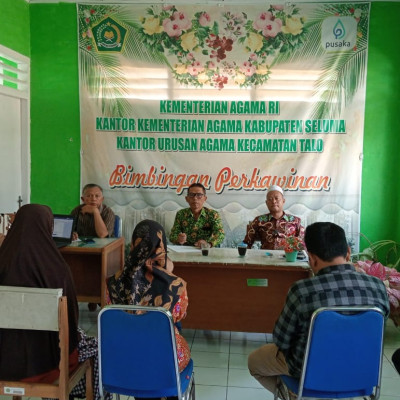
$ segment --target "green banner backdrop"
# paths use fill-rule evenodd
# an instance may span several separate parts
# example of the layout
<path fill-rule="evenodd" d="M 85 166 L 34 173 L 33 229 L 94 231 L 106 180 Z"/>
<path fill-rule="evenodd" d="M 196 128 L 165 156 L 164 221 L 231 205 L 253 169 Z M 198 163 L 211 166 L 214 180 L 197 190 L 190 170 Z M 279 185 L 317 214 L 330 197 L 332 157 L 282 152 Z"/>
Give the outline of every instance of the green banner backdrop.
<path fill-rule="evenodd" d="M 221 211 L 227 236 L 224 246 L 234 245 L 243 238 L 246 221 L 266 211 L 265 192 L 271 184 L 280 184 L 286 192 L 286 209 L 302 218 L 304 225 L 319 220 L 333 221 L 343 226 L 349 236 L 359 231 L 360 189 L 369 11 L 370 3 L 301 3 L 288 5 L 235 4 L 209 5 L 78 5 L 81 127 L 82 149 L 82 184 L 96 182 L 103 186 L 107 203 L 124 218 L 126 235 L 130 235 L 135 224 L 143 218 L 157 219 L 169 232 L 177 209 L 185 207 L 184 188 L 199 180 L 208 190 L 208 205 Z"/>

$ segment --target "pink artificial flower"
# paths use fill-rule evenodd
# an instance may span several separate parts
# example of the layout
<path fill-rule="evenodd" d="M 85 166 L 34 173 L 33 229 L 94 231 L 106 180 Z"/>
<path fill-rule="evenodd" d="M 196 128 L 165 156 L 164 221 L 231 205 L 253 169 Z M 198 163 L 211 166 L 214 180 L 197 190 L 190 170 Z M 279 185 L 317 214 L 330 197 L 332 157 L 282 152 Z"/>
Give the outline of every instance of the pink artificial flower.
<path fill-rule="evenodd" d="M 395 308 L 399 307 L 400 303 L 399 304 L 400 296 L 400 291 L 389 287 L 386 287 L 390 304 Z"/>
<path fill-rule="evenodd" d="M 390 287 L 397 290 L 400 290 L 400 272 L 392 268 L 387 268 L 388 280 Z"/>
<path fill-rule="evenodd" d="M 190 61 L 194 59 L 194 57 L 193 53 L 189 52 L 191 53 L 188 53 L 186 57 L 188 61 L 189 60 Z"/>
<path fill-rule="evenodd" d="M 379 278 L 380 280 L 384 281 L 386 278 L 386 273 L 385 268 L 381 263 L 377 262 L 378 263 L 373 263 L 370 265 L 368 270 L 366 271 L 368 275 L 374 276 Z"/>
<path fill-rule="evenodd" d="M 163 9 L 161 10 L 168 11 L 174 7 L 174 5 L 165 5 L 161 8 Z"/>
<path fill-rule="evenodd" d="M 253 53 L 251 54 L 250 54 L 249 58 L 253 61 L 257 60 L 258 56 L 254 53 Z"/>
<path fill-rule="evenodd" d="M 187 30 L 191 28 L 192 24 L 190 20 L 186 16 L 183 12 L 179 12 L 178 11 L 174 12 L 171 18 L 177 25 L 178 23 L 179 28 L 183 30 Z"/>
<path fill-rule="evenodd" d="M 182 33 L 182 31 L 179 25 L 175 22 L 170 19 L 165 19 L 163 22 L 163 27 L 165 32 L 171 37 L 179 37 Z"/>
<path fill-rule="evenodd" d="M 374 276 L 378 278 L 385 284 L 390 304 L 395 309 L 400 306 L 400 273 L 396 269 L 387 267 L 382 265 L 381 263 L 370 260 L 358 260 L 354 265 L 358 272 L 365 273 L 369 275 Z"/>
<path fill-rule="evenodd" d="M 209 14 L 207 13 L 202 13 L 200 17 L 199 18 L 199 24 L 204 27 L 209 26 L 211 22 L 211 18 Z"/>
<path fill-rule="evenodd" d="M 272 8 L 278 11 L 282 11 L 284 9 L 284 5 L 271 5 Z"/>

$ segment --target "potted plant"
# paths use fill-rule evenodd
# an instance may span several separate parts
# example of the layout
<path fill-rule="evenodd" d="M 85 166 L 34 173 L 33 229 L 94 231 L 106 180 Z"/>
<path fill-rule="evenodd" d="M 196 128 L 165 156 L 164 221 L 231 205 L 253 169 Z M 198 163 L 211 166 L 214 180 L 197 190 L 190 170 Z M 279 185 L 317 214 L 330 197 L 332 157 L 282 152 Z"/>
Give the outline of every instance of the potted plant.
<path fill-rule="evenodd" d="M 400 244 L 392 240 L 380 240 L 375 242 L 371 242 L 363 235 L 369 246 L 360 252 L 351 256 L 355 267 L 358 271 L 378 278 L 384 282 L 387 292 L 390 304 L 390 317 L 396 326 L 400 326 L 400 253 L 399 255 Z"/>
<path fill-rule="evenodd" d="M 288 237 L 281 238 L 279 241 L 279 247 L 282 248 L 285 252 L 286 260 L 290 262 L 294 262 L 296 260 L 298 252 L 305 249 L 304 243 L 303 243 L 302 239 L 296 236 L 286 236 Z"/>
<path fill-rule="evenodd" d="M 361 234 L 362 239 L 366 241 L 369 244 L 360 252 L 352 255 L 352 261 L 363 260 L 371 260 L 376 262 L 379 261 L 383 264 L 389 267 L 394 268 L 400 271 L 400 243 L 393 240 L 380 240 L 375 242 L 371 242 L 367 237 Z"/>

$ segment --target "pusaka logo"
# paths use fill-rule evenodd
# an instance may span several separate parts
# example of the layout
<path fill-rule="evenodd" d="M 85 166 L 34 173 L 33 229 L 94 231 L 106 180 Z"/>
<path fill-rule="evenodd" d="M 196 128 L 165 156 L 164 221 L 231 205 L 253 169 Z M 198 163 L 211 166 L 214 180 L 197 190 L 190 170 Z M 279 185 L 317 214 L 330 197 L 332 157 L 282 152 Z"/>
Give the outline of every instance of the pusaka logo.
<path fill-rule="evenodd" d="M 108 16 L 107 18 L 103 20 L 92 28 L 93 35 L 96 46 L 98 52 L 121 52 L 126 34 L 127 30 L 117 22 Z"/>
<path fill-rule="evenodd" d="M 329 52 L 338 51 L 347 51 L 351 50 L 356 46 L 357 22 L 354 17 L 346 16 L 341 16 L 337 17 L 328 17 L 323 21 L 321 29 L 321 45 L 325 51 Z"/>

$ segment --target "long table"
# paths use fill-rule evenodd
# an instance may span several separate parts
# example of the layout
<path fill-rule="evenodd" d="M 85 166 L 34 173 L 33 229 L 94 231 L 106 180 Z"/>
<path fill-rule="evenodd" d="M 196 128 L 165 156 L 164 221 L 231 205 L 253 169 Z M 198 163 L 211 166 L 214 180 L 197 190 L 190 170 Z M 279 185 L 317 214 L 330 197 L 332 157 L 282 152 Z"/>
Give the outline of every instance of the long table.
<path fill-rule="evenodd" d="M 187 316 L 182 322 L 184 328 L 211 330 L 250 332 L 272 332 L 276 320 L 281 312 L 289 287 L 296 281 L 310 276 L 310 270 L 307 262 L 286 262 L 283 255 L 283 251 L 269 251 L 273 256 L 266 255 L 266 250 L 247 250 L 246 256 L 239 257 L 237 249 L 219 248 L 211 248 L 208 256 L 202 256 L 201 251 L 194 249 L 179 249 L 174 246 L 170 246 L 168 255 L 174 263 L 174 273 L 183 278 L 187 282 L 188 288 L 189 304 Z"/>
<path fill-rule="evenodd" d="M 119 270 L 123 268 L 124 258 L 124 238 L 107 238 L 105 239 L 95 238 L 93 243 L 74 242 L 70 245 L 59 249 L 67 263 L 70 267 L 77 292 L 78 301 L 93 303 L 100 303 L 103 307 L 106 303 L 106 288 L 105 284 L 106 278 L 111 276 Z"/>

